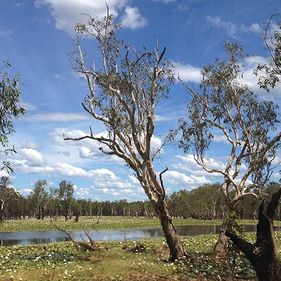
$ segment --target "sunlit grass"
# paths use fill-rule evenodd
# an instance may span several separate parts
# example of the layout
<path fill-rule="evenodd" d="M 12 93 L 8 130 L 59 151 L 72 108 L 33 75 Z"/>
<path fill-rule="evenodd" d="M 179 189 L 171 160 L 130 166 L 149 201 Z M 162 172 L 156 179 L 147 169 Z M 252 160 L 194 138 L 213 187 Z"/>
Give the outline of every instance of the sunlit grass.
<path fill-rule="evenodd" d="M 217 235 L 203 235 L 194 237 L 183 237 L 183 242 L 188 252 L 192 258 L 186 262 L 178 261 L 173 263 L 167 262 L 167 251 L 159 252 L 155 250 L 165 248 L 165 243 L 164 239 L 147 239 L 140 241 L 147 247 L 145 252 L 132 253 L 127 250 L 122 249 L 123 242 L 100 242 L 101 250 L 94 252 L 81 252 L 69 242 L 57 243 L 33 246 L 24 246 L 0 247 L 0 281 L 15 280 L 15 281 L 30 280 L 34 281 L 45 280 L 55 281 L 64 280 L 207 280 L 218 280 L 218 276 L 223 279 L 229 274 L 230 270 L 226 263 L 221 263 L 212 257 L 212 250 L 217 239 Z M 240 255 L 236 260 L 235 275 L 245 278 L 253 277 L 254 273 L 248 262 Z M 277 235 L 277 244 L 279 252 L 280 246 L 281 236 Z M 129 247 L 132 247 L 138 242 L 134 241 L 129 241 Z M 110 250 L 105 250 L 105 246 Z M 247 235 L 252 237 L 253 240 L 253 235 Z"/>
<path fill-rule="evenodd" d="M 200 235 L 192 237 L 181 237 L 184 245 L 191 259 L 184 262 L 178 261 L 174 263 L 168 262 L 167 250 L 164 251 L 166 243 L 163 238 L 140 240 L 146 247 L 146 251 L 142 253 L 133 253 L 122 249 L 123 241 L 99 242 L 102 249 L 95 252 L 81 252 L 70 242 L 65 242 L 31 246 L 18 246 L 0 247 L 0 281 L 34 281 L 89 280 L 140 280 L 144 281 L 157 280 L 224 280 L 230 272 L 230 267 L 225 263 L 221 263 L 212 257 L 212 251 L 217 239 L 217 235 Z M 85 228 L 91 229 L 95 225 L 98 229 L 119 228 L 131 228 L 160 226 L 158 219 L 111 217 L 101 217 L 97 226 L 95 218 L 86 217 L 81 219 L 77 224 L 72 221 L 64 222 L 62 217 L 56 223 L 62 228 L 73 230 Z M 52 230 L 53 226 L 49 219 L 42 221 L 32 219 L 28 220 L 6 221 L 2 226 L 0 231 L 9 231 Z M 254 280 L 254 271 L 243 255 L 237 255 L 234 273 L 237 277 L 246 280 Z M 219 220 L 211 221 L 174 219 L 175 225 L 187 225 L 220 224 Z M 277 254 L 281 259 L 281 233 L 276 231 L 275 235 Z M 255 240 L 254 233 L 247 233 L 246 237 L 250 242 Z M 133 247 L 137 242 L 129 240 L 129 247 Z M 244 224 L 257 223 L 254 221 L 239 221 Z M 105 250 L 105 245 L 109 250 Z"/>
<path fill-rule="evenodd" d="M 81 217 L 78 223 L 73 220 L 69 220 L 65 223 L 64 218 L 60 218 L 56 220 L 52 220 L 49 218 L 42 220 L 33 219 L 15 220 L 9 220 L 5 221 L 2 225 L 0 223 L 0 232 L 32 231 L 44 231 L 55 230 L 55 224 L 62 228 L 66 230 L 82 230 L 83 228 L 88 229 L 93 229 L 93 227 L 97 227 L 100 229 L 124 229 L 146 227 L 160 227 L 159 219 L 155 218 L 149 218 L 139 217 L 135 218 L 129 217 L 100 217 L 98 225 L 96 224 L 98 220 L 97 217 Z M 174 219 L 173 221 L 175 225 L 220 225 L 222 222 L 222 220 L 206 220 L 184 219 Z M 256 221 L 244 220 L 239 223 L 246 224 L 256 224 Z"/>

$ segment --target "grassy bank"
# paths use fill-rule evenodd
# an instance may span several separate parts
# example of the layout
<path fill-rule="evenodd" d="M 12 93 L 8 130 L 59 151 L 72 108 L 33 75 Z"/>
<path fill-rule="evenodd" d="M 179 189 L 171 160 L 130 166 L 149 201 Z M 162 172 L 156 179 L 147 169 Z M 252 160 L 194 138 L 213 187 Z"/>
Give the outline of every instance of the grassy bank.
<path fill-rule="evenodd" d="M 181 262 L 171 263 L 167 262 L 168 253 L 163 239 L 149 239 L 140 241 L 145 245 L 146 249 L 144 252 L 131 252 L 122 248 L 123 243 L 119 242 L 100 243 L 101 249 L 95 252 L 82 252 L 76 249 L 70 242 L 31 246 L 0 247 L 0 281 L 5 281 L 10 280 L 17 281 L 30 280 L 37 281 L 50 280 L 54 281 L 65 280 L 129 280 L 157 280 L 161 281 L 170 280 L 225 280 L 230 271 L 230 267 L 213 259 L 211 253 L 217 237 L 213 235 L 190 237 L 184 237 L 183 240 L 185 247 L 192 258 L 186 262 Z M 236 261 L 235 273 L 237 278 L 247 280 L 255 280 L 253 271 L 247 262 L 240 256 Z M 134 247 L 137 242 L 130 242 L 129 248 Z M 103 247 L 107 246 L 108 250 Z M 280 245 L 278 242 L 278 250 Z"/>
<path fill-rule="evenodd" d="M 43 220 L 32 219 L 16 220 L 9 220 L 5 221 L 0 227 L 0 232 L 32 231 L 44 231 L 55 230 L 55 227 L 53 223 L 66 230 L 70 230 L 93 229 L 93 226 L 95 226 L 99 229 L 124 229 L 146 227 L 160 227 L 160 221 L 156 218 L 146 218 L 140 217 L 136 218 L 126 217 L 103 217 L 99 218 L 99 222 L 96 226 L 97 221 L 97 217 L 81 217 L 78 222 L 74 222 L 74 220 L 69 220 L 65 223 L 64 218 L 60 218 L 57 220 L 51 220 L 47 218 Z M 179 226 L 180 225 L 219 225 L 223 222 L 220 220 L 206 220 L 184 219 L 174 219 L 174 224 Z M 241 224 L 255 224 L 255 221 L 240 221 Z"/>

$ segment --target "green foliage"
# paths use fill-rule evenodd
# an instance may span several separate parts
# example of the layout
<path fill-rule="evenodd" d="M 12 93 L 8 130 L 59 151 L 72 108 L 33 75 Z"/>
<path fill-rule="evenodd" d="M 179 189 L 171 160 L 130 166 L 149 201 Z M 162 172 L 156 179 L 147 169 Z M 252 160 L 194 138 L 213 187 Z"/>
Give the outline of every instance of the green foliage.
<path fill-rule="evenodd" d="M 79 40 L 76 45 L 77 49 L 74 66 L 78 72 L 82 73 L 86 80 L 89 88 L 89 94 L 82 103 L 84 109 L 95 119 L 103 123 L 107 129 L 107 134 L 101 137 L 94 135 L 92 131 L 86 137 L 97 141 L 102 144 L 101 151 L 107 154 L 114 154 L 123 159 L 129 167 L 133 169 L 138 174 L 138 179 L 142 178 L 143 165 L 147 160 L 152 161 L 154 157 L 160 150 L 155 151 L 151 151 L 151 139 L 154 133 L 155 111 L 159 101 L 167 97 L 170 87 L 174 80 L 172 64 L 164 59 L 165 49 L 161 52 L 158 47 L 153 52 L 146 49 L 138 51 L 130 47 L 117 37 L 117 32 L 121 25 L 114 23 L 112 15 L 107 14 L 102 20 L 91 18 L 87 24 L 77 24 L 76 30 L 80 36 L 84 36 L 92 38 L 98 43 L 101 57 L 99 59 L 102 63 L 102 67 L 98 69 L 94 67 L 87 67 L 86 53 L 82 51 Z M 153 184 L 142 184 L 146 186 Z"/>
<path fill-rule="evenodd" d="M 271 16 L 266 30 L 265 39 L 265 44 L 270 54 L 270 58 L 267 64 L 259 64 L 255 70 L 255 74 L 259 76 L 259 86 L 269 92 L 272 89 L 280 82 L 281 72 L 281 22 L 277 23 L 276 25 L 272 22 L 275 16 Z M 273 32 L 273 35 L 270 34 L 271 25 L 274 25 L 278 28 Z"/>
<path fill-rule="evenodd" d="M 17 76 L 13 77 L 9 75 L 8 71 L 11 66 L 9 63 L 5 63 L 5 65 L 0 68 L 0 154 L 9 154 L 7 153 L 15 152 L 14 148 L 8 148 L 8 136 L 14 132 L 13 122 L 14 118 L 16 118 L 25 113 L 24 109 L 20 104 L 20 99 L 21 93 L 19 89 L 19 77 Z M 3 167 L 0 169 L 7 169 L 9 172 L 13 172 L 9 162 L 3 160 Z"/>
<path fill-rule="evenodd" d="M 223 218 L 222 211 L 224 207 L 224 200 L 223 195 L 221 191 L 221 185 L 217 184 L 209 185 L 211 184 L 206 184 L 190 191 L 185 190 L 181 190 L 178 192 L 174 192 L 169 198 L 169 209 L 172 215 L 176 217 L 190 218 L 201 219 L 210 219 Z"/>
<path fill-rule="evenodd" d="M 49 196 L 47 190 L 47 181 L 45 180 L 38 180 L 35 184 L 34 189 L 31 193 L 29 197 L 32 204 L 30 205 L 31 209 L 30 211 L 39 219 L 44 219 L 44 215 L 46 206 L 49 199 Z"/>
<path fill-rule="evenodd" d="M 62 180 L 59 185 L 59 187 L 57 191 L 58 195 L 58 199 L 60 200 L 64 215 L 66 220 L 67 220 L 70 215 L 71 208 L 74 202 L 73 193 L 74 195 L 74 185 L 70 182 L 65 181 L 67 180 Z"/>
<path fill-rule="evenodd" d="M 195 161 L 208 173 L 220 175 L 223 180 L 222 189 L 229 210 L 234 209 L 238 202 L 247 195 L 256 196 L 255 189 L 263 189 L 269 180 L 272 173 L 272 164 L 280 144 L 281 132 L 274 135 L 278 125 L 278 105 L 270 101 L 259 98 L 243 81 L 241 66 L 244 56 L 243 49 L 235 43 L 226 43 L 225 48 L 227 60 L 217 60 L 212 64 L 206 65 L 202 71 L 203 77 L 200 91 L 196 92 L 187 85 L 184 85 L 192 95 L 192 101 L 188 108 L 188 119 L 180 120 L 179 130 L 181 134 L 180 146 L 186 152 L 192 147 Z M 208 162 L 207 153 L 216 136 L 222 137 L 228 150 L 225 162 L 219 167 L 213 168 Z"/>

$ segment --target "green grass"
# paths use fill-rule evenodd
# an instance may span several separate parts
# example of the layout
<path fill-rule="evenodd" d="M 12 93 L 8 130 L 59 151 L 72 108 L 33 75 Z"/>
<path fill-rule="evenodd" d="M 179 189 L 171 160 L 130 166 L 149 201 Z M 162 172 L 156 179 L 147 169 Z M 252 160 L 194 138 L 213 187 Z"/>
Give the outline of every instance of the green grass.
<path fill-rule="evenodd" d="M 133 253 L 126 250 L 122 249 L 123 242 L 107 242 L 99 243 L 102 249 L 95 252 L 81 252 L 69 242 L 32 246 L 24 246 L 0 247 L 0 281 L 5 281 L 10 280 L 17 281 L 30 280 L 34 281 L 85 280 L 149 280 L 207 280 L 218 280 L 219 276 L 224 280 L 231 269 L 224 263 L 220 263 L 212 257 L 211 253 L 217 238 L 214 234 L 193 237 L 183 237 L 183 242 L 188 252 L 193 258 L 184 263 L 180 261 L 173 263 L 167 262 L 167 251 L 163 251 L 165 244 L 164 239 L 148 239 L 140 241 L 146 246 L 146 251 L 141 253 Z M 238 277 L 249 278 L 255 276 L 249 264 L 242 257 L 238 257 L 235 273 Z M 137 242 L 129 242 L 129 247 L 133 247 Z M 105 245 L 109 250 L 104 249 Z"/>
<path fill-rule="evenodd" d="M 164 238 L 150 239 L 139 241 L 145 245 L 147 250 L 142 253 L 133 253 L 122 249 L 123 242 L 112 241 L 108 242 L 100 242 L 101 250 L 94 252 L 81 252 L 69 242 L 30 246 L 18 246 L 0 247 L 0 281 L 17 281 L 30 280 L 35 281 L 90 280 L 126 280 L 158 281 L 187 280 L 191 281 L 208 280 L 225 280 L 230 271 L 230 267 L 225 263 L 221 263 L 214 259 L 211 253 L 217 239 L 217 235 L 201 235 L 192 237 L 181 237 L 188 253 L 192 258 L 186 262 L 169 263 Z M 73 220 L 66 222 L 61 218 L 55 223 L 60 227 L 69 230 L 78 230 L 84 228 L 92 229 L 94 225 L 99 229 L 130 228 L 160 226 L 159 219 L 111 217 L 102 217 L 96 226 L 96 218 L 84 217 L 77 224 Z M 29 220 L 13 220 L 7 221 L 0 227 L 0 231 L 40 231 L 55 229 L 48 218 L 43 221 L 31 219 Z M 252 268 L 242 255 L 236 257 L 235 273 L 240 280 L 256 280 Z M 222 224 L 219 220 L 212 221 L 175 219 L 174 224 L 183 225 Z M 281 257 L 281 233 L 276 231 L 275 236 L 278 257 Z M 243 224 L 256 224 L 256 221 L 239 221 Z M 245 234 L 249 240 L 254 240 L 254 234 Z M 133 247 L 136 241 L 132 241 L 129 246 Z M 105 250 L 105 245 L 109 250 Z"/>
<path fill-rule="evenodd" d="M 60 218 L 57 220 L 53 220 L 53 222 L 48 218 L 41 220 L 34 219 L 14 220 L 9 220 L 5 221 L 0 227 L 0 232 L 6 232 L 29 231 L 44 231 L 55 230 L 53 223 L 66 230 L 82 230 L 83 228 L 88 229 L 93 229 L 94 226 L 100 229 L 124 229 L 146 227 L 160 227 L 159 219 L 155 218 L 146 218 L 140 217 L 136 218 L 126 217 L 100 217 L 98 225 L 96 225 L 97 219 L 96 217 L 81 217 L 78 223 L 76 223 L 72 220 L 64 221 L 64 218 Z M 174 219 L 173 221 L 175 225 L 219 225 L 223 222 L 220 220 L 206 220 L 184 219 Z M 256 224 L 256 221 L 243 220 L 245 221 L 240 221 L 241 224 Z"/>

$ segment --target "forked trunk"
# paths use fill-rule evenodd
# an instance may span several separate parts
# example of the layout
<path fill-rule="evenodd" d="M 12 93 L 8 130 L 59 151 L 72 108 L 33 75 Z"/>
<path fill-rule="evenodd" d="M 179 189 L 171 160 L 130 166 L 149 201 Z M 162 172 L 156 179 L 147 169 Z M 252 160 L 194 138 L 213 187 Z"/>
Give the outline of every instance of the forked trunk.
<path fill-rule="evenodd" d="M 157 213 L 161 223 L 162 227 L 166 240 L 168 246 L 170 251 L 170 261 L 174 261 L 178 259 L 182 259 L 186 257 L 186 253 L 183 246 L 179 236 L 172 222 L 172 219 L 168 211 L 167 206 L 165 200 L 161 201 L 155 204 L 153 204 L 156 212 Z"/>
<path fill-rule="evenodd" d="M 281 281 L 280 269 L 279 262 L 276 255 L 275 246 L 273 236 L 273 219 L 278 203 L 281 193 L 281 189 L 273 195 L 265 211 L 264 206 L 264 200 L 259 208 L 259 221 L 257 225 L 256 243 L 252 244 L 243 239 L 239 237 L 233 232 L 226 232 L 226 234 L 241 251 L 245 254 L 246 258 L 250 261 L 254 268 L 256 272 L 259 281 Z"/>

